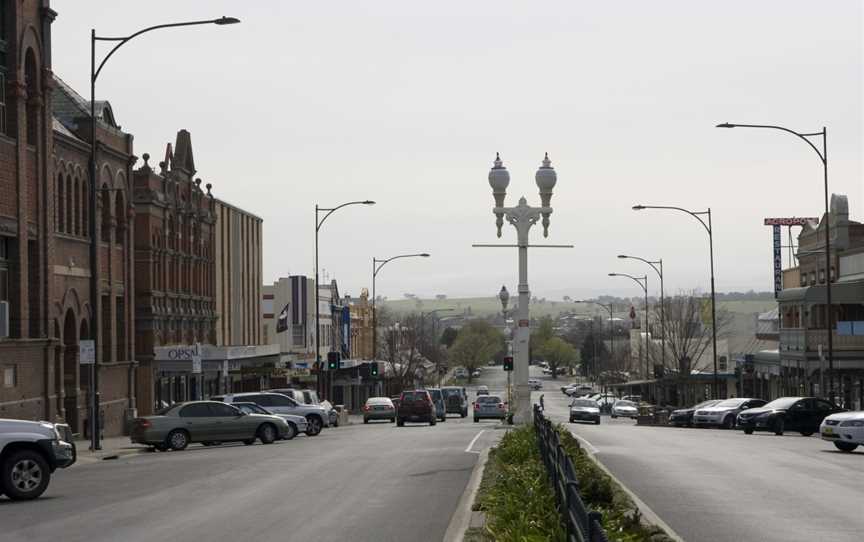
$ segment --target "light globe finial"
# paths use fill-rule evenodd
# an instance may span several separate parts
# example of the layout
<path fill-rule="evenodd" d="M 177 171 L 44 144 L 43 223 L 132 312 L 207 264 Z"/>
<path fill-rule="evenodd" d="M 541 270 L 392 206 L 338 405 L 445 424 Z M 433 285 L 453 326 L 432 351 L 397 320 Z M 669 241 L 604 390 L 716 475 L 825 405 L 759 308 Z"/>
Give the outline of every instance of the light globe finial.
<path fill-rule="evenodd" d="M 510 181 L 509 173 L 504 165 L 499 153 L 496 152 L 496 158 L 492 167 L 488 175 L 488 181 L 492 189 L 496 208 L 503 208 L 506 194 L 506 190 Z M 502 212 L 495 212 L 496 218 L 497 235 L 500 239 L 502 232 L 501 232 L 504 222 Z"/>
<path fill-rule="evenodd" d="M 551 208 L 551 197 L 553 193 L 553 189 L 557 182 L 557 175 L 546 152 L 541 165 L 538 169 L 535 175 L 535 181 L 539 189 L 539 193 L 541 198 L 541 206 L 545 209 L 549 210 L 542 213 L 542 217 L 543 233 L 544 237 L 548 237 L 548 229 L 550 222 Z"/>

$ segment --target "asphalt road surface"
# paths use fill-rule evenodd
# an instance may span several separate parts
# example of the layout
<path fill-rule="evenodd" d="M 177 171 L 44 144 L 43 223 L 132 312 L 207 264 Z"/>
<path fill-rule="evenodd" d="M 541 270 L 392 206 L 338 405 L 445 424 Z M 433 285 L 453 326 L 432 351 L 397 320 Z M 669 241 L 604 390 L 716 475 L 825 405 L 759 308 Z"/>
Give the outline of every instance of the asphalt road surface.
<path fill-rule="evenodd" d="M 408 424 L 403 429 L 384 421 L 326 429 L 317 437 L 300 436 L 291 441 L 264 446 L 227 445 L 208 448 L 195 445 L 182 452 L 146 453 L 57 471 L 44 497 L 32 502 L 13 502 L 0 497 L 0 541 L 5 542 L 149 542 L 154 540 L 189 541 L 393 541 L 442 539 L 479 456 L 477 452 L 494 443 L 503 431 L 494 430 L 498 422 L 473 423 L 470 412 L 468 418 L 451 417 L 435 426 Z M 501 370 L 491 370 L 476 382 L 498 388 Z"/>
<path fill-rule="evenodd" d="M 546 381 L 544 390 L 547 413 L 555 420 L 568 425 L 573 433 L 589 442 L 599 460 L 687 542 L 733 542 L 864 541 L 864 452 L 843 453 L 816 437 L 803 437 L 797 434 L 778 436 L 768 433 L 745 435 L 740 431 L 635 426 L 635 421 L 603 417 L 601 425 L 567 424 L 567 401 L 559 389 L 561 383 Z"/>

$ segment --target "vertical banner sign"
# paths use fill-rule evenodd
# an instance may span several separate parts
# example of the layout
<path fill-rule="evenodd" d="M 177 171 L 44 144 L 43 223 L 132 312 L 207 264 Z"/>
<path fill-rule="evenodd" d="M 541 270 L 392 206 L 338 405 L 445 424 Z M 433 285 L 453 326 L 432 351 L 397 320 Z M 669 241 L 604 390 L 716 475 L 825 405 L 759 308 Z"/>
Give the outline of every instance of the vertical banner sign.
<path fill-rule="evenodd" d="M 773 226 L 773 252 L 774 274 L 774 285 L 775 299 L 783 288 L 782 281 L 782 267 L 781 244 L 781 227 L 778 223 Z"/>
<path fill-rule="evenodd" d="M 95 362 L 95 345 L 93 340 L 79 340 L 79 363 L 82 365 L 93 365 Z"/>
<path fill-rule="evenodd" d="M 200 343 L 196 343 L 192 357 L 192 374 L 200 374 L 202 371 L 202 361 L 201 354 Z"/>

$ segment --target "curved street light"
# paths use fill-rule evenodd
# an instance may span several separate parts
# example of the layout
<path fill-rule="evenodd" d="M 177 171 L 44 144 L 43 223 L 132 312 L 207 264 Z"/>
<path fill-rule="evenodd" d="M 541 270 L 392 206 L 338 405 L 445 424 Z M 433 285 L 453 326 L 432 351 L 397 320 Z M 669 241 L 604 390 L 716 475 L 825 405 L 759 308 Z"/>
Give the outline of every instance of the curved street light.
<path fill-rule="evenodd" d="M 704 228 L 708 234 L 709 242 L 710 274 L 711 300 L 712 324 L 713 382 L 713 398 L 719 398 L 719 392 L 718 361 L 717 349 L 716 295 L 715 287 L 712 220 L 710 207 L 705 211 L 694 212 L 684 208 L 672 206 L 658 206 L 634 205 L 631 209 L 636 210 L 653 209 L 674 210 L 686 213 L 690 215 L 697 220 Z M 707 215 L 707 223 L 702 218 L 703 215 Z"/>
<path fill-rule="evenodd" d="M 739 124 L 726 122 L 716 125 L 717 128 L 757 128 L 778 130 L 794 135 L 809 145 L 818 156 L 823 166 L 823 182 L 825 218 L 824 222 L 825 232 L 825 244 L 824 249 L 827 281 L 826 279 L 826 308 L 828 332 L 827 334 L 828 350 L 827 356 L 828 360 L 829 392 L 831 399 L 834 400 L 833 357 L 832 301 L 831 292 L 832 272 L 830 249 L 830 225 L 829 214 L 830 210 L 828 180 L 827 137 L 827 128 L 823 126 L 822 130 L 818 132 L 806 133 L 798 132 L 778 125 Z M 821 151 L 809 138 L 821 136 L 822 147 Z"/>
<path fill-rule="evenodd" d="M 403 254 L 384 259 L 378 259 L 373 257 L 372 292 L 372 325 L 373 329 L 372 346 L 372 359 L 374 362 L 377 358 L 377 322 L 376 299 L 376 278 L 378 273 L 384 265 L 396 259 L 418 257 L 428 258 L 431 255 L 427 253 L 418 253 L 414 254 Z"/>
<path fill-rule="evenodd" d="M 316 385 L 319 393 L 323 395 L 322 381 L 323 367 L 320 354 L 320 308 L 319 259 L 319 232 L 326 219 L 335 212 L 345 207 L 355 205 L 375 205 L 376 202 L 371 200 L 363 200 L 361 201 L 352 201 L 344 203 L 332 208 L 327 208 L 319 207 L 316 203 L 315 210 L 315 259 L 314 263 L 315 271 L 315 329 L 317 380 Z M 332 399 L 332 379 L 330 379 L 330 385 L 328 388 L 327 400 Z M 323 212 L 327 213 L 319 220 L 319 214 Z"/>
<path fill-rule="evenodd" d="M 646 371 L 646 380 L 650 379 L 650 375 L 648 357 L 648 319 L 649 315 L 648 298 L 648 288 L 647 275 L 638 277 L 623 273 L 608 273 L 608 276 L 613 277 L 625 277 L 629 278 L 638 284 L 643 289 L 645 297 L 645 330 L 644 328 L 645 339 L 644 360 Z M 640 338 L 640 350 L 641 348 L 642 342 Z"/>
<path fill-rule="evenodd" d="M 634 259 L 645 263 L 652 267 L 659 277 L 660 281 L 661 323 L 661 333 L 662 337 L 661 348 L 661 359 L 664 369 L 666 366 L 666 353 L 665 312 L 665 301 L 664 286 L 663 263 L 662 258 L 655 261 L 651 261 L 637 256 L 625 255 L 622 254 L 617 256 L 620 259 Z"/>
<path fill-rule="evenodd" d="M 127 36 L 117 37 L 97 36 L 95 29 L 91 29 L 90 105 L 90 142 L 89 173 L 91 184 L 88 206 L 91 219 L 89 226 L 90 243 L 89 250 L 90 279 L 91 327 L 91 333 L 95 352 L 100 352 L 99 343 L 99 325 L 100 311 L 96 310 L 99 300 L 99 287 L 98 244 L 96 227 L 97 189 L 96 175 L 97 151 L 95 99 L 95 88 L 97 79 L 106 63 L 120 47 L 136 37 L 145 33 L 160 29 L 211 24 L 220 25 L 236 24 L 241 21 L 235 17 L 223 17 L 216 19 L 161 24 L 145 28 Z M 91 366 L 90 432 L 91 436 L 91 450 L 101 450 L 97 413 L 98 409 L 99 364 L 94 362 Z M 96 67 L 96 41 L 117 42 Z"/>

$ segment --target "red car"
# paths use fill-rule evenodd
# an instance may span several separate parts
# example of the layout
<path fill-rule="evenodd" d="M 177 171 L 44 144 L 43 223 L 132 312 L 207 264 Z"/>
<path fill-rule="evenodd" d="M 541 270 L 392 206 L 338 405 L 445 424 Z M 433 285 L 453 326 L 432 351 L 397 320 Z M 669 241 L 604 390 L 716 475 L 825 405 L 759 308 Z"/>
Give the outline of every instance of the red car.
<path fill-rule="evenodd" d="M 411 422 L 419 422 L 428 423 L 432 426 L 436 425 L 436 414 L 435 407 L 430 394 L 427 390 L 420 389 L 418 390 L 407 390 L 402 392 L 397 410 L 397 426 L 402 427 L 406 421 Z"/>

